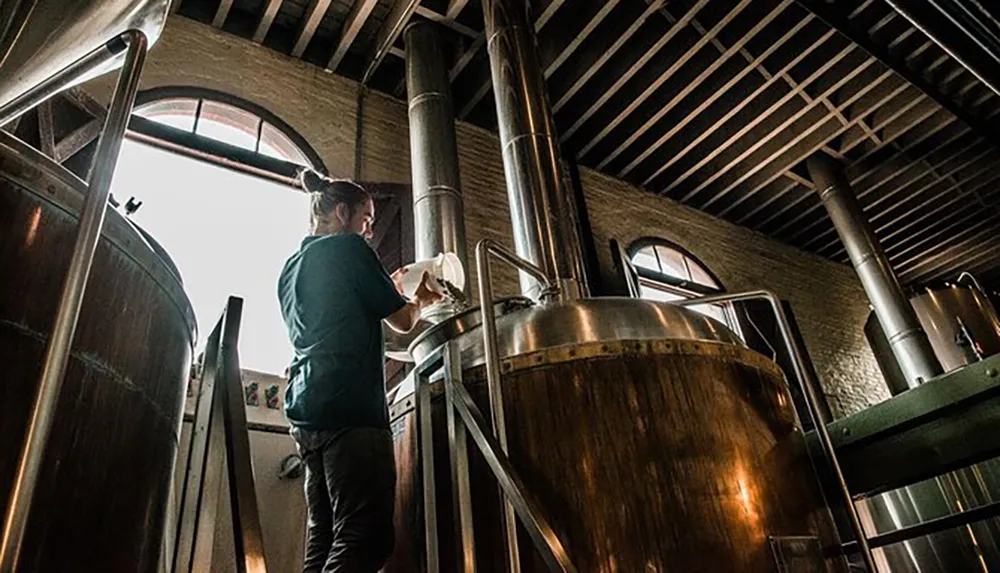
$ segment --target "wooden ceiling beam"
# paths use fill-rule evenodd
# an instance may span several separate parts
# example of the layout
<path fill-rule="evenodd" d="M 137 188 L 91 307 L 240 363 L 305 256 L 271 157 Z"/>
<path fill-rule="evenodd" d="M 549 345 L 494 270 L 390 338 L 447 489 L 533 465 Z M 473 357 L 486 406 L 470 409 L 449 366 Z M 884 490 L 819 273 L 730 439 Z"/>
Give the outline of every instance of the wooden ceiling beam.
<path fill-rule="evenodd" d="M 101 132 L 103 127 L 103 121 L 94 119 L 73 131 L 55 145 L 53 158 L 61 164 L 80 151 L 93 141 L 97 139 Z"/>
<path fill-rule="evenodd" d="M 415 14 L 448 28 L 460 34 L 469 38 L 477 38 L 481 33 L 459 22 L 422 5 L 418 5 Z"/>
<path fill-rule="evenodd" d="M 328 71 L 336 71 L 366 23 L 373 10 L 378 4 L 377 0 L 355 0 L 350 12 L 345 20 L 336 46 L 326 66 Z"/>
<path fill-rule="evenodd" d="M 935 273 L 947 272 L 964 264 L 964 260 L 974 254 L 996 256 L 997 246 L 994 241 L 996 229 L 1000 224 L 995 218 L 988 218 L 970 226 L 946 240 L 934 248 L 919 254 L 902 263 L 893 263 L 902 281 L 911 282 L 918 277 L 928 277 Z"/>
<path fill-rule="evenodd" d="M 222 28 L 230 12 L 233 5 L 233 0 L 221 0 L 212 21 L 212 26 L 216 28 Z"/>
<path fill-rule="evenodd" d="M 609 101 L 615 96 L 620 94 L 622 87 L 643 70 L 641 69 L 651 60 L 672 40 L 681 32 L 700 10 L 706 6 L 709 0 L 698 0 L 675 25 L 671 26 L 643 55 L 618 77 L 614 83 L 606 90 L 583 112 L 576 117 L 576 121 L 566 130 L 561 134 L 560 141 L 564 144 Z"/>
<path fill-rule="evenodd" d="M 919 280 L 925 284 L 939 280 L 956 279 L 958 274 L 962 272 L 969 272 L 979 276 L 991 273 L 1000 269 L 1000 244 L 992 243 L 987 250 L 982 250 L 976 255 L 969 253 L 964 257 L 956 259 L 951 266 L 942 268 L 932 274 L 919 276 Z"/>
<path fill-rule="evenodd" d="M 663 7 L 663 0 L 648 0 L 649 2 L 646 8 L 615 40 L 607 49 L 593 53 L 594 60 L 586 64 L 580 72 L 571 76 L 575 78 L 572 83 L 554 102 L 552 106 L 553 113 L 558 113 L 568 102 L 571 98 L 577 94 L 590 79 L 594 77 L 607 62 L 633 37 L 649 18 Z"/>
<path fill-rule="evenodd" d="M 843 36 L 883 63 L 904 79 L 936 101 L 939 105 L 953 114 L 994 144 L 1000 144 L 1000 138 L 990 126 L 978 121 L 974 114 L 970 113 L 968 109 L 941 92 L 940 87 L 925 78 L 921 73 L 908 66 L 907 61 L 912 55 L 899 55 L 891 53 L 877 44 L 862 27 L 857 24 L 851 17 L 834 8 L 824 0 L 795 0 L 803 7 L 825 22 Z"/>
<path fill-rule="evenodd" d="M 715 173 L 708 179 L 714 179 L 713 194 L 702 206 L 706 207 L 715 204 L 725 197 L 731 197 L 730 202 L 722 212 L 727 212 L 751 199 L 760 189 L 781 176 L 782 172 L 791 168 L 827 147 L 829 142 L 834 140 L 863 119 L 864 113 L 845 125 L 822 106 L 822 100 L 829 97 L 834 92 L 826 91 L 805 109 L 823 111 L 826 116 L 798 134 L 794 134 L 791 121 L 782 122 L 779 132 L 774 132 L 755 142 L 734 161 L 728 164 L 722 172 Z M 855 76 L 861 78 L 853 87 L 854 94 L 842 96 L 848 99 L 836 107 L 841 111 L 856 103 L 870 113 L 903 94 L 910 87 L 905 81 L 892 81 L 897 79 L 891 71 L 884 71 L 874 78 L 866 78 L 863 71 Z M 855 74 L 849 73 L 844 79 L 849 81 Z M 739 191 L 739 198 L 731 199 Z M 872 74 L 877 73 L 878 69 L 871 69 Z M 805 112 L 799 117 L 807 117 Z"/>
<path fill-rule="evenodd" d="M 254 33 L 252 37 L 252 41 L 259 44 L 263 43 L 267 35 L 270 30 L 284 0 L 267 0 L 265 7 Z"/>
<path fill-rule="evenodd" d="M 962 216 L 945 225 L 938 224 L 931 228 L 933 232 L 928 235 L 914 235 L 922 239 L 912 243 L 909 236 L 903 241 L 891 244 L 892 249 L 886 248 L 887 255 L 894 264 L 903 267 L 916 261 L 924 254 L 949 240 L 960 238 L 966 233 L 990 223 L 990 219 L 982 220 L 983 212 L 983 206 L 969 199 L 964 207 L 954 213 Z M 977 224 L 976 219 L 980 219 Z"/>
<path fill-rule="evenodd" d="M 49 99 L 42 102 L 38 107 L 38 113 L 39 133 L 42 154 L 54 159 L 55 153 L 55 147 L 54 124 L 52 100 Z"/>
<path fill-rule="evenodd" d="M 365 70 L 360 83 L 366 86 L 386 56 L 391 50 L 419 5 L 421 0 L 396 0 L 376 37 L 376 41 L 367 58 Z"/>
<path fill-rule="evenodd" d="M 847 167 L 847 176 L 852 185 L 859 185 L 877 172 L 878 168 L 888 163 L 901 153 L 907 150 L 913 149 L 953 124 L 955 118 L 937 108 L 934 113 L 947 116 L 943 122 L 924 121 L 909 127 L 923 130 L 906 143 L 905 147 L 893 151 L 885 146 L 874 149 Z M 814 212 L 821 208 L 821 204 L 814 204 L 808 209 L 799 213 L 775 231 L 779 233 L 794 225 L 804 218 L 811 217 L 815 218 Z M 784 212 L 775 213 L 774 218 L 780 217 Z"/>
<path fill-rule="evenodd" d="M 455 20 L 466 6 L 469 2 L 469 0 L 450 0 L 449 2 L 444 16 L 450 20 Z"/>
<path fill-rule="evenodd" d="M 693 81 L 689 82 L 637 129 L 628 130 L 629 136 L 599 163 L 598 168 L 600 171 L 626 150 L 651 129 L 668 113 L 720 68 L 732 57 L 743 51 L 747 43 L 751 40 L 784 11 L 793 0 L 786 0 L 781 3 L 731 46 L 723 50 L 719 57 L 702 71 Z M 745 67 L 718 89 L 695 110 L 696 114 L 715 102 L 733 86 L 762 65 L 765 59 L 787 42 L 807 24 L 810 18 L 806 18 L 773 42 L 768 49 L 755 58 L 751 59 Z M 661 145 L 671 137 L 661 137 L 657 143 L 645 149 L 618 173 L 618 177 L 623 179 Z M 688 59 L 704 46 L 700 41 L 688 51 L 683 58 L 670 67 L 650 88 L 655 89 L 661 85 Z M 729 21 L 724 18 L 718 25 L 703 36 L 702 41 L 714 39 L 718 33 Z M 585 147 L 581 151 L 582 155 L 613 129 L 614 125 L 609 125 Z M 641 102 L 632 102 L 619 116 L 622 120 Z M 668 132 L 674 134 L 688 122 L 683 120 L 671 128 Z M 651 90 L 646 90 L 640 96 L 643 100 L 651 95 Z M 741 8 L 737 7 L 733 12 L 738 12 Z M 734 17 L 735 13 L 728 15 Z"/>
<path fill-rule="evenodd" d="M 78 86 L 70 89 L 61 94 L 76 106 L 93 117 L 103 119 L 107 114 L 107 108 L 99 102 L 82 88 Z"/>
<path fill-rule="evenodd" d="M 301 58 L 315 34 L 332 1 L 330 0 L 311 0 L 306 10 L 298 30 L 295 43 L 291 53 L 292 57 Z"/>

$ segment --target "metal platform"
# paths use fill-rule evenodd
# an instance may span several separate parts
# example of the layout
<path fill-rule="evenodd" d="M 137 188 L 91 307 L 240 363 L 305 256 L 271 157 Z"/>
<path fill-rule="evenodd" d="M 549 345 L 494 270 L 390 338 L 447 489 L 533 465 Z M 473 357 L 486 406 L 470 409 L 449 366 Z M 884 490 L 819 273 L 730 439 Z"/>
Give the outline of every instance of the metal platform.
<path fill-rule="evenodd" d="M 942 376 L 863 411 L 830 424 L 828 428 L 851 493 L 857 497 L 865 497 L 911 484 L 1000 455 L 1000 359 L 998 355 Z M 809 434 L 810 442 L 817 445 L 815 432 Z"/>

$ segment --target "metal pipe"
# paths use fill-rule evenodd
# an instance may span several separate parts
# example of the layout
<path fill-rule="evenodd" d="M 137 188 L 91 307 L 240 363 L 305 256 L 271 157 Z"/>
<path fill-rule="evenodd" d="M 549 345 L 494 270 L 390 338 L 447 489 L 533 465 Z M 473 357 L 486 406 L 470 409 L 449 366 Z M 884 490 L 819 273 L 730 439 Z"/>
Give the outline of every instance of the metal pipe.
<path fill-rule="evenodd" d="M 957 278 L 955 282 L 960 285 L 964 279 L 968 278 L 976 290 L 977 290 L 985 295 L 987 291 L 983 288 L 978 280 L 974 274 L 970 272 L 966 271 L 962 271 Z"/>
<path fill-rule="evenodd" d="M 503 454 L 508 454 L 508 448 L 501 382 L 496 322 L 492 304 L 493 299 L 490 254 L 495 252 L 502 258 L 511 255 L 488 240 L 481 240 L 476 247 L 476 253 L 478 288 L 481 306 L 488 391 L 492 415 L 493 429 Z M 520 572 L 520 564 L 516 530 L 515 508 L 506 495 L 502 495 L 503 500 L 505 528 L 508 552 L 508 563 L 511 573 Z M 544 272 L 535 267 L 535 271 L 544 277 Z"/>
<path fill-rule="evenodd" d="M 861 283 L 884 330 L 908 385 L 912 388 L 943 373 L 928 338 L 903 292 L 887 258 L 841 168 L 833 159 L 823 154 L 817 154 L 807 159 L 807 168 L 824 205 L 859 277 Z"/>
<path fill-rule="evenodd" d="M 497 113 L 506 180 L 517 254 L 542 269 L 559 286 L 561 298 L 577 299 L 587 294 L 578 274 L 583 267 L 578 230 L 573 224 L 571 191 L 566 184 L 554 122 L 545 87 L 545 81 L 536 51 L 534 31 L 527 14 L 528 3 L 523 0 L 483 0 L 485 27 Z M 520 273 L 522 294 L 536 298 L 541 284 L 526 273 Z"/>
<path fill-rule="evenodd" d="M 467 428 L 458 417 L 454 405 L 454 386 L 462 384 L 461 354 L 455 342 L 450 342 L 444 346 L 443 356 L 445 383 L 446 414 L 452 482 L 454 490 L 454 523 L 458 541 L 456 570 L 465 573 L 475 573 L 477 569 L 476 563 L 467 441 Z"/>
<path fill-rule="evenodd" d="M 930 38 L 994 92 L 1000 95 L 1000 38 L 996 37 L 977 17 L 959 2 L 951 0 L 887 0 L 887 3 L 908 20 L 918 29 Z"/>
<path fill-rule="evenodd" d="M 550 571 L 569 573 L 577 573 L 576 568 L 555 532 L 543 515 L 537 502 L 530 495 L 519 478 L 506 455 L 502 452 L 496 439 L 485 431 L 485 424 L 480 411 L 465 387 L 446 379 L 445 383 L 450 391 L 448 408 L 457 411 L 473 439 L 496 478 L 505 498 L 510 500 L 520 517 L 528 535 L 533 541 Z"/>
<path fill-rule="evenodd" d="M 415 239 L 416 260 L 430 259 L 441 253 L 456 253 L 465 272 L 469 271 L 454 118 L 450 87 L 443 53 L 437 33 L 432 23 L 424 21 L 412 24 L 406 28 L 404 37 L 406 46 L 406 81 L 409 104 L 409 124 Z M 453 315 L 454 309 L 445 309 L 434 314 Z M 465 292 L 468 296 L 470 281 L 466 281 Z"/>
<path fill-rule="evenodd" d="M 1000 516 L 1000 502 L 991 502 L 984 505 L 968 510 L 928 520 L 915 525 L 880 534 L 869 539 L 870 547 L 879 548 L 917 538 L 928 536 L 988 519 Z M 845 550 L 855 550 L 854 544 L 849 543 L 845 545 Z"/>
<path fill-rule="evenodd" d="M 426 566 L 427 573 L 439 573 L 440 567 L 437 531 L 436 490 L 434 453 L 433 448 L 433 431 L 430 381 L 428 377 L 423 375 L 417 375 L 416 382 L 417 405 L 416 409 L 423 484 Z"/>
<path fill-rule="evenodd" d="M 3 125 L 28 111 L 49 98 L 71 87 L 87 74 L 109 63 L 120 55 L 126 47 L 121 36 L 110 41 L 89 53 L 58 73 L 45 80 L 9 102 L 0 109 L 0 125 Z"/>
<path fill-rule="evenodd" d="M 809 408 L 809 413 L 814 423 L 824 456 L 834 475 L 839 492 L 845 505 L 852 531 L 855 536 L 865 565 L 870 573 L 877 573 L 877 569 L 862 525 L 828 431 L 821 415 L 822 410 L 814 389 L 807 381 L 807 371 L 805 354 L 792 334 L 791 325 L 777 295 L 770 291 L 760 290 L 741 293 L 717 295 L 674 302 L 681 307 L 720 303 L 729 303 L 753 300 L 764 300 L 769 303 L 775 315 L 787 351 L 791 357 L 796 376 Z"/>
<path fill-rule="evenodd" d="M 147 37 L 140 31 L 128 31 L 119 38 L 128 45 L 124 66 L 116 87 L 98 145 L 69 268 L 65 279 L 58 309 L 28 427 L 11 490 L 4 521 L 2 544 L 0 548 L 0 571 L 6 573 L 16 571 L 29 519 L 31 507 L 57 405 L 81 306 L 96 248 L 101 235 L 111 184 L 128 120 L 131 114 L 147 49 Z"/>

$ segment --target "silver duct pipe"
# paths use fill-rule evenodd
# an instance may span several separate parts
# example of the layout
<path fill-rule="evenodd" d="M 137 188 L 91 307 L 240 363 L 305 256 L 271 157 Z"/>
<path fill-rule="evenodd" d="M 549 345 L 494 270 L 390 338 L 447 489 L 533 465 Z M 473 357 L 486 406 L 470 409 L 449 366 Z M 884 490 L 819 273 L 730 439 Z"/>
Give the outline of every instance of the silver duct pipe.
<path fill-rule="evenodd" d="M 942 373 L 927 336 L 920 324 L 893 271 L 887 258 L 841 168 L 833 159 L 823 154 L 817 154 L 808 159 L 807 168 L 823 203 L 846 250 L 888 339 L 894 355 L 909 387 L 914 387 Z"/>
<path fill-rule="evenodd" d="M 517 254 L 542 269 L 559 288 L 562 298 L 573 299 L 587 295 L 581 280 L 582 261 L 578 231 L 575 227 L 572 196 L 563 173 L 558 143 L 543 74 L 538 62 L 533 28 L 529 25 L 528 4 L 525 0 L 482 0 L 505 172 Z M 537 280 L 522 272 L 520 278 L 522 293 L 538 299 L 543 289 Z"/>
<path fill-rule="evenodd" d="M 457 255 L 466 274 L 465 294 L 468 299 L 471 271 L 468 265 L 463 207 L 460 183 L 453 108 L 450 95 L 450 85 L 445 65 L 445 60 L 436 31 L 430 22 L 418 22 L 409 26 L 404 33 L 406 49 L 406 82 L 409 101 L 409 125 L 414 217 L 416 261 L 432 258 L 441 253 L 452 252 Z M 434 314 L 450 314 L 448 308 Z"/>

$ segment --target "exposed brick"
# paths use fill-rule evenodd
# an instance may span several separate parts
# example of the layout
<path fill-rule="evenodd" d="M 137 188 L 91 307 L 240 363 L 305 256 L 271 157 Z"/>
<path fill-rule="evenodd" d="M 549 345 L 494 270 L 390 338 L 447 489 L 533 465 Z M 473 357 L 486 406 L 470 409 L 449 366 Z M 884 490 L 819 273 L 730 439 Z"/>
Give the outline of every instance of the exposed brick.
<path fill-rule="evenodd" d="M 654 196 L 605 175 L 584 169 L 581 176 L 603 273 L 612 272 L 607 240 L 617 238 L 624 246 L 641 237 L 656 236 L 671 240 L 694 254 L 716 274 L 729 292 L 767 288 L 790 301 L 835 416 L 846 415 L 889 397 L 862 331 L 868 311 L 866 299 L 852 269 L 816 257 L 664 198 Z M 351 176 L 354 169 L 357 83 L 187 19 L 172 16 L 162 37 L 150 52 L 142 80 L 143 89 L 161 86 L 199 86 L 229 93 L 263 106 L 294 128 L 316 149 L 334 176 Z M 469 248 L 486 236 L 512 247 L 507 197 L 497 135 L 461 122 L 457 131 Z M 410 178 L 406 103 L 373 91 L 366 96 L 361 178 L 373 181 L 408 182 Z M 495 279 L 498 294 L 513 294 L 518 287 L 514 273 L 498 265 Z M 106 76 L 89 83 L 88 88 L 97 98 L 107 101 L 114 77 Z"/>

